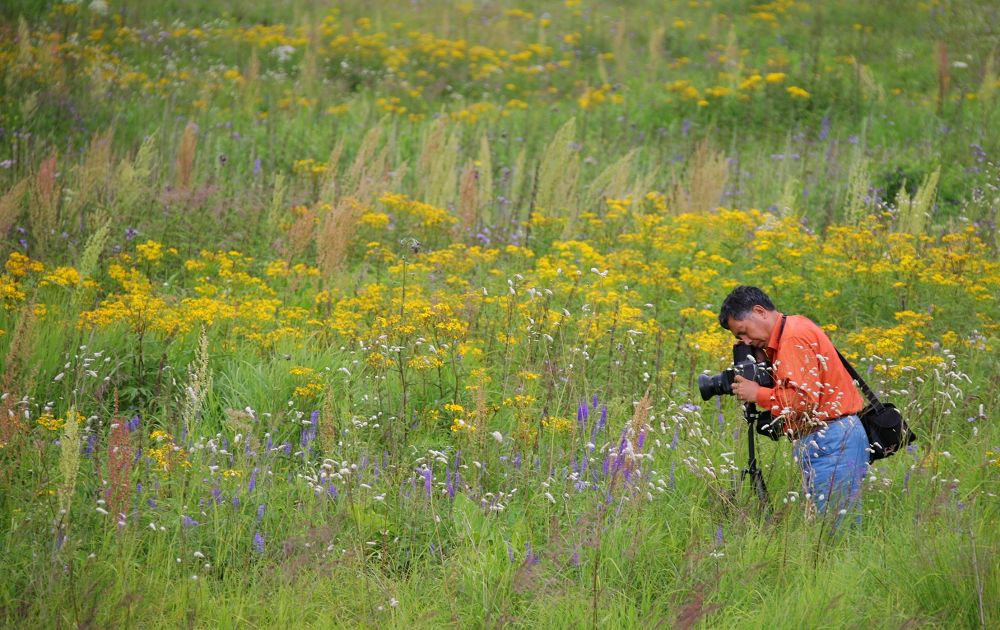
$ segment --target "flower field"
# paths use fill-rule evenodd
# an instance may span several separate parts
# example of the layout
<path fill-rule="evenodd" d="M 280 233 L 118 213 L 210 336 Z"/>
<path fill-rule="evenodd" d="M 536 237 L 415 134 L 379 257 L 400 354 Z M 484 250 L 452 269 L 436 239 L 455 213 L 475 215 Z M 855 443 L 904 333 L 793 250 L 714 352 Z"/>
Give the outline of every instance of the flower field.
<path fill-rule="evenodd" d="M 977 0 L 865 3 L 605 0 L 422 2 L 14 2 L 0 9 L 0 451 L 0 622 L 6 627 L 912 627 L 993 627 L 1000 623 L 1000 428 L 999 138 L 998 9 Z M 735 399 L 700 400 L 696 379 L 729 366 L 733 337 L 717 325 L 720 301 L 740 283 L 763 287 L 783 312 L 808 315 L 911 424 L 919 441 L 868 469 L 861 524 L 838 530 L 812 510 L 788 441 L 756 443 L 770 501 L 762 507 L 742 474 L 749 432 Z"/>

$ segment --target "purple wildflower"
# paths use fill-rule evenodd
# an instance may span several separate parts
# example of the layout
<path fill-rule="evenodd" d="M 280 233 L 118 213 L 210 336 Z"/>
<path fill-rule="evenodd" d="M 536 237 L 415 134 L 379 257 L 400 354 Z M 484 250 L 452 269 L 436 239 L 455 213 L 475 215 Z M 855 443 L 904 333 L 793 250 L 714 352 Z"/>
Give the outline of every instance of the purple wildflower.
<path fill-rule="evenodd" d="M 96 433 L 90 433 L 87 438 L 84 449 L 84 454 L 90 456 L 94 451 L 96 445 L 97 439 Z"/>
<path fill-rule="evenodd" d="M 312 442 L 316 439 L 317 433 L 319 414 L 319 410 L 314 410 L 311 415 L 308 424 L 300 431 L 300 446 L 303 450 L 308 449 Z"/>
<path fill-rule="evenodd" d="M 530 541 L 526 542 L 526 550 L 525 563 L 528 565 L 533 565 L 537 564 L 540 560 L 539 556 L 533 553 Z"/>
<path fill-rule="evenodd" d="M 259 505 L 257 510 L 256 517 L 257 522 L 261 522 L 264 517 L 266 509 L 266 505 L 264 504 Z"/>
<path fill-rule="evenodd" d="M 187 515 L 183 515 L 181 520 L 184 527 L 195 527 L 201 524 L 200 523 Z"/>
<path fill-rule="evenodd" d="M 821 127 L 818 136 L 818 140 L 821 142 L 826 140 L 830 132 L 831 122 L 829 114 L 826 114 L 821 122 Z"/>
<path fill-rule="evenodd" d="M 253 541 L 253 547 L 255 552 L 259 554 L 263 554 L 265 549 L 265 541 L 263 536 L 260 531 L 257 531 L 254 536 Z"/>
<path fill-rule="evenodd" d="M 423 477 L 424 481 L 424 487 L 426 496 L 431 497 L 432 491 L 432 480 L 433 474 L 431 468 L 424 468 L 421 473 Z"/>
<path fill-rule="evenodd" d="M 510 542 L 506 542 L 506 545 L 509 559 L 512 564 L 515 560 L 515 553 L 513 548 Z"/>
<path fill-rule="evenodd" d="M 251 473 L 250 478 L 248 484 L 248 492 L 252 493 L 256 487 L 258 470 L 256 466 Z"/>
<path fill-rule="evenodd" d="M 715 545 L 718 547 L 724 545 L 723 528 L 720 523 L 717 527 L 715 537 Z"/>

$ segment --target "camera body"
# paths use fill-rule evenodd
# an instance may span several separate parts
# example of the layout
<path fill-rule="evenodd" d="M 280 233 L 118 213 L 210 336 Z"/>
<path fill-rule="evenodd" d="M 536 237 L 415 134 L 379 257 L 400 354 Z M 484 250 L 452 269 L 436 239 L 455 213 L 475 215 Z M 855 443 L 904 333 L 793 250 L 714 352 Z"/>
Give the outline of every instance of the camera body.
<path fill-rule="evenodd" d="M 698 385 L 701 396 L 706 401 L 715 396 L 726 395 L 733 395 L 732 385 L 737 375 L 754 382 L 763 387 L 775 387 L 771 364 L 749 344 L 739 343 L 733 345 L 733 365 L 716 375 L 698 375 Z M 758 411 L 754 403 L 746 403 L 746 418 L 749 423 L 754 424 L 757 432 L 774 440 L 780 437 L 780 429 L 773 420 L 769 411 Z"/>
<path fill-rule="evenodd" d="M 698 375 L 698 385 L 702 398 L 707 401 L 714 396 L 721 395 L 733 395 L 732 385 L 737 375 L 755 382 L 764 387 L 774 387 L 770 364 L 764 359 L 758 358 L 753 347 L 742 343 L 738 343 L 733 346 L 733 365 L 716 375 Z"/>

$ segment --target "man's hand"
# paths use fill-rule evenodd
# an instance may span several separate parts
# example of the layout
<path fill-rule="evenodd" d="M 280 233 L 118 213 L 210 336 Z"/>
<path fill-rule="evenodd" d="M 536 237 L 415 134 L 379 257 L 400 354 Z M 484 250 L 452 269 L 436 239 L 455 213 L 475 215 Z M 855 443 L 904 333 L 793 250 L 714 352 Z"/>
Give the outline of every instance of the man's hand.
<path fill-rule="evenodd" d="M 755 382 L 747 379 L 737 374 L 732 385 L 732 391 L 736 398 L 743 402 L 756 402 L 758 390 L 760 386 Z"/>

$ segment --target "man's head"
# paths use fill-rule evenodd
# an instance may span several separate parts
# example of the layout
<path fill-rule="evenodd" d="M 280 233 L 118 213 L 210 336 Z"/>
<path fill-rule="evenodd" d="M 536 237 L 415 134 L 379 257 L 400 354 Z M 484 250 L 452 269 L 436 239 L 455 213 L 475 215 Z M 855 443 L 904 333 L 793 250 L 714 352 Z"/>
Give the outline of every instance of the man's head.
<path fill-rule="evenodd" d="M 765 348 L 779 319 L 779 315 L 769 297 L 759 288 L 751 286 L 738 286 L 726 297 L 720 309 L 719 322 L 722 327 L 731 331 L 738 340 L 754 347 Z"/>

